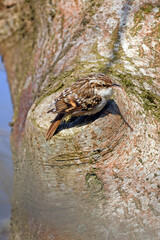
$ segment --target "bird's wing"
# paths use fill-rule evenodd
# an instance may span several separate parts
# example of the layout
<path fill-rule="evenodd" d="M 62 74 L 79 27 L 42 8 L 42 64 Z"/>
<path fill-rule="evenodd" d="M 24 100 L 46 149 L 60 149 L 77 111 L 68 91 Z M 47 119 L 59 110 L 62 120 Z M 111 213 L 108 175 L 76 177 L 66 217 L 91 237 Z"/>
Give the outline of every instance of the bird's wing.
<path fill-rule="evenodd" d="M 61 95 L 55 101 L 55 108 L 48 111 L 48 112 L 63 113 L 69 113 L 67 114 L 78 112 L 86 112 L 91 110 L 98 105 L 101 101 L 102 100 L 100 96 L 96 95 L 94 91 L 94 88 L 91 88 L 88 84 L 88 82 L 83 80 L 84 81 L 78 81 L 80 82 L 74 84 L 61 93 Z"/>
<path fill-rule="evenodd" d="M 59 99 L 56 103 L 56 112 L 59 113 L 67 113 L 80 112 L 78 111 L 84 112 L 89 111 L 95 108 L 101 101 L 102 100 L 101 97 L 96 95 L 94 96 L 86 95 L 88 96 L 84 98 L 83 96 L 79 97 L 80 98 L 75 98 L 71 97 L 63 98 Z"/>

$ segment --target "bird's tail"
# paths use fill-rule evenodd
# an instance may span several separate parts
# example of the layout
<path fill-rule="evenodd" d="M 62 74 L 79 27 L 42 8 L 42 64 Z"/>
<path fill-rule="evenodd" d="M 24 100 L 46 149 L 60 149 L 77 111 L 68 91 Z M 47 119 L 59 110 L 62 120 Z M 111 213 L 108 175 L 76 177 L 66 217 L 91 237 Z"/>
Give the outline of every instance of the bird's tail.
<path fill-rule="evenodd" d="M 56 130 L 61 122 L 65 114 L 58 114 L 54 120 L 51 124 L 47 132 L 46 136 L 46 140 L 50 140 L 54 134 Z"/>

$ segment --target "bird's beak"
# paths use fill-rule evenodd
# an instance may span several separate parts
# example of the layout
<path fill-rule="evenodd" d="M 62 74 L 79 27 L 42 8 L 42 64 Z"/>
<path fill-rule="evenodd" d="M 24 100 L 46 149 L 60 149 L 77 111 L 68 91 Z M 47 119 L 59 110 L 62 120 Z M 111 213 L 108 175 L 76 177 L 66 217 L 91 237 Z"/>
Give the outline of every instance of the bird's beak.
<path fill-rule="evenodd" d="M 113 87 L 118 87 L 122 88 L 120 85 L 112 83 L 114 84 L 110 85 Z"/>

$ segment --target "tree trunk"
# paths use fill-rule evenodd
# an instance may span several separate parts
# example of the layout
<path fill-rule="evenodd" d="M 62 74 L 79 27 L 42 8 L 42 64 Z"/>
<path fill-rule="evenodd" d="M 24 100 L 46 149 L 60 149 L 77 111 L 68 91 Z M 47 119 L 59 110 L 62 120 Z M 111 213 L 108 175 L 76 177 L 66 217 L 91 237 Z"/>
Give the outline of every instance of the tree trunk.
<path fill-rule="evenodd" d="M 160 5 L 158 0 L 139 0 L 135 1 L 127 0 L 91 0 L 85 1 L 79 0 L 63 1 L 8 0 L 0 2 L 0 49 L 7 71 L 14 107 L 13 128 L 11 139 L 14 167 L 14 178 L 10 240 L 75 239 L 121 240 L 136 239 L 154 240 L 159 239 L 159 187 L 159 147 L 158 136 L 160 132 L 159 124 L 160 108 L 159 90 L 160 68 L 160 27 Z M 93 73 L 102 72 L 107 74 L 114 82 L 122 85 L 123 89 L 115 90 L 113 99 L 109 100 L 102 112 L 91 117 L 68 118 L 60 125 L 58 133 L 49 141 L 45 140 L 46 131 L 55 115 L 47 114 L 48 106 L 67 87 L 78 79 Z M 133 130 L 125 124 L 121 114 Z"/>

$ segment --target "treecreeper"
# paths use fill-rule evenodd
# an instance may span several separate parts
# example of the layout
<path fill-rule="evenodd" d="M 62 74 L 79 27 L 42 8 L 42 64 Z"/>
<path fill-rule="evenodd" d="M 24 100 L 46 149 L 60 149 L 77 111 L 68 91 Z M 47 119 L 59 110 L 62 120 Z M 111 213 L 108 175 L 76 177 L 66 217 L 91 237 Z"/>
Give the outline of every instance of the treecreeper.
<path fill-rule="evenodd" d="M 50 109 L 47 113 L 57 113 L 57 115 L 53 121 L 52 122 L 47 132 L 46 136 L 46 140 L 50 140 L 54 134 L 59 125 L 64 118 L 69 115 L 77 116 L 86 115 L 90 115 L 95 114 L 99 112 L 103 109 L 107 102 L 113 94 L 113 88 L 116 87 L 120 87 L 120 85 L 113 83 L 112 82 L 110 78 L 106 75 L 102 73 L 96 73 L 80 79 L 70 86 L 71 87 L 66 88 L 54 102 L 55 103 L 55 107 Z"/>

